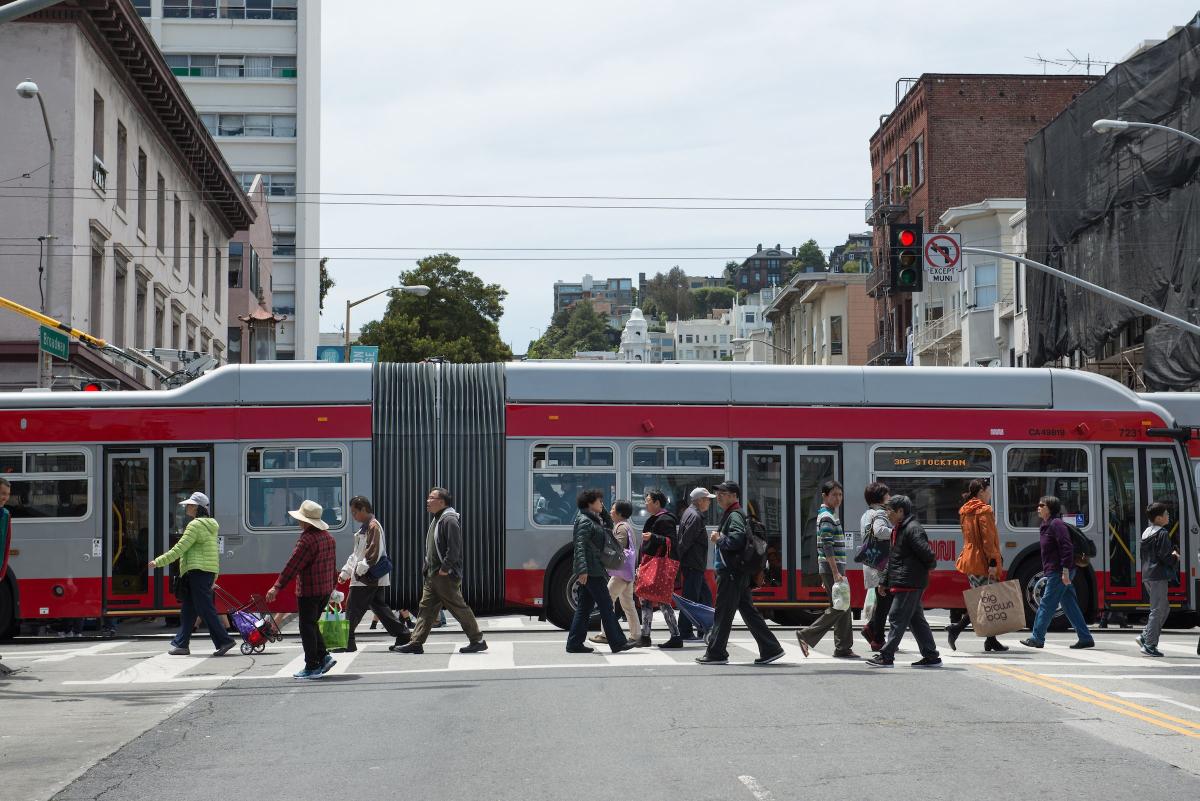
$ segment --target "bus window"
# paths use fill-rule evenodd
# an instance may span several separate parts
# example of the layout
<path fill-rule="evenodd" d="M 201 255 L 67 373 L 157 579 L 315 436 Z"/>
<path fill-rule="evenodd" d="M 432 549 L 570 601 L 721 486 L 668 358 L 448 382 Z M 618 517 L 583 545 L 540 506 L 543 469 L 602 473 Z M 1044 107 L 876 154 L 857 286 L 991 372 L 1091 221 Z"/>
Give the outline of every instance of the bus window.
<path fill-rule="evenodd" d="M 11 486 L 11 496 L 7 506 L 13 519 L 80 519 L 88 514 L 89 484 L 86 455 L 82 452 L 33 451 L 0 453 L 0 471 Z"/>
<path fill-rule="evenodd" d="M 958 447 L 948 446 L 930 447 L 888 446 L 876 448 L 873 454 L 874 480 L 886 483 L 893 495 L 904 494 L 912 500 L 918 519 L 925 525 L 958 525 L 958 511 L 963 502 L 962 497 L 972 479 L 992 476 L 993 458 L 989 448 L 977 446 Z"/>
<path fill-rule="evenodd" d="M 1069 447 L 1012 447 L 1007 452 L 1007 491 L 1008 523 L 1015 528 L 1038 528 L 1041 522 L 1037 515 L 1037 504 L 1040 498 L 1047 495 L 1058 497 L 1062 503 L 1063 515 L 1084 529 L 1090 522 L 1088 453 L 1085 449 Z"/>
<path fill-rule="evenodd" d="M 725 480 L 724 465 L 724 449 L 718 446 L 688 444 L 684 445 L 639 445 L 631 448 L 631 465 L 630 484 L 634 513 L 631 524 L 640 530 L 648 516 L 645 509 L 645 494 L 652 489 L 660 489 L 667 497 L 667 510 L 678 519 L 689 504 L 689 492 L 697 487 L 711 488 Z M 720 509 L 713 503 L 705 517 L 706 526 L 717 526 Z"/>
<path fill-rule="evenodd" d="M 567 526 L 573 524 L 577 511 L 576 498 L 583 489 L 597 488 L 605 492 L 604 505 L 609 508 L 616 496 L 615 449 L 607 445 L 578 446 L 565 444 L 539 444 L 532 447 L 531 517 L 534 524 L 541 526 Z"/>
<path fill-rule="evenodd" d="M 1181 493 L 1174 462 L 1170 455 L 1156 455 L 1152 452 L 1149 460 L 1151 497 L 1148 502 L 1161 502 L 1166 504 L 1170 511 L 1170 521 L 1169 530 L 1176 549 L 1183 553 L 1180 549 L 1180 542 L 1182 519 Z"/>
<path fill-rule="evenodd" d="M 246 521 L 250 529 L 293 529 L 297 523 L 287 514 L 305 500 L 311 500 L 323 506 L 323 519 L 334 531 L 344 526 L 347 516 L 345 505 L 346 461 L 343 449 L 327 447 L 266 446 L 249 448 L 246 452 Z"/>

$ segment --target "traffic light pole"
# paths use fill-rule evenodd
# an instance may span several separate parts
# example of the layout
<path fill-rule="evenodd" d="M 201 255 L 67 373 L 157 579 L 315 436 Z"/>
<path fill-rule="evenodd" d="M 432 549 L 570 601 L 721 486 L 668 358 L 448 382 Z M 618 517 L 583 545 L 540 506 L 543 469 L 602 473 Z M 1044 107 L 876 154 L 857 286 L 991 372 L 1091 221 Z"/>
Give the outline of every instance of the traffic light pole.
<path fill-rule="evenodd" d="M 1191 333 L 1200 335 L 1200 325 L 1188 321 L 1122 295 L 1113 291 L 1070 274 L 1033 260 L 1000 251 L 965 246 L 961 249 L 964 254 L 980 255 L 1009 260 L 1048 274 L 1096 293 L 1119 304 L 1133 308 L 1146 315 L 1154 317 L 1177 326 Z"/>

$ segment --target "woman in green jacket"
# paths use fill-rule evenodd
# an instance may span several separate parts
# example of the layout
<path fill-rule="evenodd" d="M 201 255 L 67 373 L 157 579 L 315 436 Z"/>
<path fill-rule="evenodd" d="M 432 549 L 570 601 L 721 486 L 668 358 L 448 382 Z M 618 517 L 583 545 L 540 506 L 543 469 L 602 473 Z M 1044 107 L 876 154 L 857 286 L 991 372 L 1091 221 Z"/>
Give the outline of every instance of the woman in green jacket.
<path fill-rule="evenodd" d="M 196 492 L 180 504 L 191 519 L 180 539 L 170 550 L 148 563 L 149 569 L 162 568 L 178 559 L 181 563 L 177 595 L 181 603 L 180 629 L 171 642 L 170 655 L 190 655 L 189 642 L 197 617 L 203 618 L 216 648 L 213 656 L 222 656 L 236 644 L 226 631 L 216 610 L 213 599 L 213 586 L 219 571 L 218 524 L 210 515 L 208 497 L 200 492 Z"/>

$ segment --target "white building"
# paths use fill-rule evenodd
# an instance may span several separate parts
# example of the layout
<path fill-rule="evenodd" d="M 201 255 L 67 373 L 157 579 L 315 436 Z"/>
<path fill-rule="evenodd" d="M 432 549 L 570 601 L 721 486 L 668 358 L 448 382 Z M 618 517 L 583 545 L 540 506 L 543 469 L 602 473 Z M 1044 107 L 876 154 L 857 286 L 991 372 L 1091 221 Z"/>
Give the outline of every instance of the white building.
<path fill-rule="evenodd" d="M 771 363 L 773 359 L 769 345 L 772 323 L 767 319 L 766 312 L 783 288 L 778 286 L 770 286 L 749 295 L 744 303 L 735 305 L 731 311 L 731 316 L 734 329 L 732 354 L 733 360 L 757 363 Z"/>
<path fill-rule="evenodd" d="M 247 191 L 256 173 L 262 173 L 274 229 L 273 310 L 288 319 L 277 330 L 278 359 L 315 359 L 319 327 L 319 300 L 320 84 L 320 10 L 318 0 L 135 0 L 134 4 L 239 179 Z"/>
<path fill-rule="evenodd" d="M 1012 262 L 991 257 L 964 254 L 959 272 L 951 282 L 933 284 L 926 278 L 923 292 L 913 294 L 913 364 L 925 366 L 1016 366 L 1016 346 L 1013 321 L 1018 303 L 1016 273 Z M 1014 230 L 1010 223 L 1012 216 L 1025 208 L 1025 200 L 1018 198 L 993 198 L 976 203 L 946 209 L 939 221 L 944 230 L 960 233 L 964 242 L 986 249 L 1014 252 Z"/>
<path fill-rule="evenodd" d="M 0 175 L 11 177 L 0 200 L 0 240 L 6 243 L 0 274 L 4 296 L 124 347 L 202 350 L 225 358 L 228 312 L 224 277 L 229 238 L 255 221 L 255 210 L 139 20 L 124 2 L 101 0 L 79 6 L 55 7 L 0 26 L 0 143 Z M 38 379 L 38 324 L 8 312 L 0 314 L 0 388 L 34 387 Z M 52 376 L 107 378 L 133 389 L 151 385 L 143 371 L 73 344 L 67 360 L 52 360 Z M 22 98 L 11 88 L 29 78 L 37 84 L 55 143 L 54 218 L 48 222 L 48 141 L 37 98 Z M 39 273 L 42 235 L 52 234 L 43 281 Z"/>
<path fill-rule="evenodd" d="M 675 343 L 675 360 L 680 362 L 732 360 L 734 331 L 732 316 L 729 311 L 722 311 L 718 317 L 666 322 L 666 332 Z"/>

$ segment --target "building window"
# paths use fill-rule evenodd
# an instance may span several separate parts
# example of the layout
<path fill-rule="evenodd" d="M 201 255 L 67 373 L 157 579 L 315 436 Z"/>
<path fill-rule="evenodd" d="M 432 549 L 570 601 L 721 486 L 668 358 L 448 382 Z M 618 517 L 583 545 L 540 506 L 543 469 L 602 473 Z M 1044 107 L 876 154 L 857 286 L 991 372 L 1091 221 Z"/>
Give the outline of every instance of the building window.
<path fill-rule="evenodd" d="M 921 186 L 925 180 L 925 167 L 924 140 L 923 136 L 917 139 L 913 149 L 914 159 L 915 187 Z"/>
<path fill-rule="evenodd" d="M 688 495 L 694 487 L 713 487 L 725 479 L 725 451 L 721 446 L 688 444 L 675 446 L 654 444 L 631 447 L 630 464 L 630 487 L 634 513 L 630 521 L 639 531 L 648 517 L 645 507 L 645 496 L 650 490 L 659 489 L 667 496 L 666 509 L 678 518 L 690 503 Z M 719 509 L 713 503 L 705 517 L 706 526 L 716 526 L 719 519 Z"/>
<path fill-rule="evenodd" d="M 149 310 L 149 291 L 148 282 L 145 277 L 139 276 L 136 281 L 135 297 L 134 344 L 139 349 L 146 349 L 146 331 L 151 322 L 147 317 Z"/>
<path fill-rule="evenodd" d="M 252 246 L 246 245 L 249 252 L 248 264 L 249 262 L 249 287 L 254 295 L 260 298 L 264 295 L 261 280 L 260 263 L 259 256 Z"/>
<path fill-rule="evenodd" d="M 41 521 L 52 519 L 78 519 L 88 516 L 89 485 L 86 453 L 70 451 L 7 451 L 0 453 L 0 471 L 11 486 L 11 497 L 6 507 L 14 519 L 27 519 Z"/>
<path fill-rule="evenodd" d="M 272 310 L 276 315 L 285 316 L 295 316 L 295 293 L 290 291 L 278 291 L 272 293 Z"/>
<path fill-rule="evenodd" d="M 898 172 L 899 176 L 900 186 L 911 186 L 909 168 L 909 155 L 907 151 L 900 156 Z"/>
<path fill-rule="evenodd" d="M 156 245 L 158 253 L 165 253 L 166 247 L 166 193 L 165 180 L 161 173 L 157 173 L 156 220 Z"/>
<path fill-rule="evenodd" d="M 117 127 L 117 174 L 116 187 L 117 191 L 116 204 L 123 211 L 127 209 L 127 132 L 124 125 L 118 120 Z"/>
<path fill-rule="evenodd" d="M 182 265 L 182 200 L 176 195 L 173 200 L 173 267 L 176 273 L 180 272 Z"/>
<path fill-rule="evenodd" d="M 241 349 L 242 331 L 241 327 L 229 327 L 227 331 L 227 337 L 230 361 L 232 363 L 241 363 Z"/>
<path fill-rule="evenodd" d="M 755 324 L 756 316 L 754 312 L 745 312 L 744 315 L 744 320 L 745 324 Z"/>
<path fill-rule="evenodd" d="M 244 247 L 242 243 L 238 242 L 230 242 L 229 247 L 228 270 L 228 284 L 229 288 L 241 288 L 243 285 L 243 253 Z"/>
<path fill-rule="evenodd" d="M 213 251 L 214 267 L 213 279 L 214 278 L 215 311 L 218 316 L 222 313 L 222 297 L 225 293 L 225 287 L 220 284 L 220 277 L 223 273 L 222 268 L 222 255 L 219 247 L 214 247 Z"/>
<path fill-rule="evenodd" d="M 991 308 L 997 303 L 998 295 L 997 275 L 998 269 L 996 263 L 979 264 L 974 267 L 974 302 L 976 308 Z"/>
<path fill-rule="evenodd" d="M 154 318 L 152 322 L 153 339 L 154 347 L 159 348 L 164 347 L 164 331 L 166 315 L 166 296 L 156 291 L 155 296 L 155 301 Z"/>
<path fill-rule="evenodd" d="M 197 273 L 196 268 L 196 225 L 194 216 L 189 214 L 188 221 L 188 285 L 194 288 L 196 284 Z"/>
<path fill-rule="evenodd" d="M 94 336 L 102 338 L 106 335 L 102 329 L 104 298 L 106 286 L 104 279 L 104 246 L 103 242 L 94 241 L 90 253 L 90 303 L 88 325 L 87 331 Z"/>
<path fill-rule="evenodd" d="M 185 344 L 183 338 L 182 315 L 181 307 L 173 306 L 171 324 L 171 335 L 168 347 L 175 349 L 185 349 Z"/>
<path fill-rule="evenodd" d="M 295 257 L 295 241 L 296 237 L 295 233 L 273 232 L 273 256 L 291 257 Z"/>
<path fill-rule="evenodd" d="M 1081 448 L 1037 447 L 1013 447 L 1007 453 L 1007 477 L 1009 524 L 1014 527 L 1036 529 L 1040 524 L 1036 506 L 1042 496 L 1051 495 L 1058 497 L 1062 503 L 1063 516 L 1083 528 L 1087 526 L 1089 519 L 1089 468 L 1087 451 Z"/>
<path fill-rule="evenodd" d="M 209 264 L 209 257 L 210 253 L 209 242 L 209 235 L 203 231 L 202 236 L 201 261 L 201 292 L 202 298 L 207 299 L 209 295 L 209 281 L 210 277 Z"/>
<path fill-rule="evenodd" d="M 272 174 L 263 178 L 269 178 L 268 195 L 272 197 L 294 197 L 296 193 L 295 174 Z"/>
<path fill-rule="evenodd" d="M 532 447 L 531 487 L 531 514 L 534 525 L 543 526 L 570 526 L 577 513 L 575 500 L 581 490 L 592 488 L 604 490 L 606 509 L 616 498 L 615 452 L 613 447 L 596 445 L 580 446 L 565 444 L 537 444 Z"/>
<path fill-rule="evenodd" d="M 991 477 L 993 463 L 990 449 L 983 447 L 926 447 L 888 446 L 876 448 L 873 454 L 873 478 L 887 484 L 893 494 L 904 494 L 913 500 L 918 518 L 925 525 L 959 525 L 958 511 L 962 504 L 962 495 L 973 478 Z"/>
<path fill-rule="evenodd" d="M 137 202 L 138 206 L 137 217 L 137 228 L 144 236 L 147 230 L 147 160 L 145 152 L 139 147 L 137 162 Z"/>
<path fill-rule="evenodd" d="M 127 326 L 126 322 L 127 304 L 126 300 L 128 285 L 128 261 L 119 254 L 115 255 L 114 308 L 112 326 L 112 338 L 119 346 L 128 346 L 128 340 L 126 334 Z"/>
<path fill-rule="evenodd" d="M 286 513 L 308 498 L 323 507 L 323 519 L 333 530 L 344 526 L 346 512 L 344 494 L 346 475 L 346 460 L 340 447 L 290 447 L 263 446 L 252 448 L 246 453 L 247 521 L 251 529 L 293 529 L 296 522 Z"/>
<path fill-rule="evenodd" d="M 231 114 L 201 113 L 200 119 L 211 135 L 225 137 L 261 137 L 294 138 L 296 134 L 296 115 L 244 114 Z"/>
<path fill-rule="evenodd" d="M 830 355 L 842 355 L 843 351 L 842 332 L 842 316 L 832 316 L 830 319 Z"/>
<path fill-rule="evenodd" d="M 93 154 L 96 160 L 103 161 L 104 155 L 104 110 L 105 104 L 103 99 L 98 92 L 94 92 L 93 111 Z"/>
<path fill-rule="evenodd" d="M 133 0 L 134 7 L 140 17 L 147 18 L 151 16 L 151 0 Z"/>

